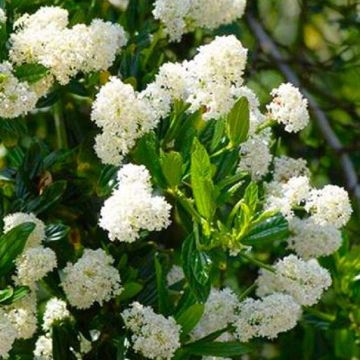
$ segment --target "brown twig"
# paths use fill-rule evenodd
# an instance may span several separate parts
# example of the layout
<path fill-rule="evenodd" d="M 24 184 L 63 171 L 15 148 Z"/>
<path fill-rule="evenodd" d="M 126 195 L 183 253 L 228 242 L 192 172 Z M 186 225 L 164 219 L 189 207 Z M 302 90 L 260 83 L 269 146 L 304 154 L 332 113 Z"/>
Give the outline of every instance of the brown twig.
<path fill-rule="evenodd" d="M 266 54 L 271 56 L 278 68 L 287 80 L 296 86 L 299 87 L 304 95 L 308 100 L 309 107 L 312 113 L 317 125 L 329 146 L 337 155 L 344 174 L 345 185 L 348 191 L 353 194 L 357 202 L 357 206 L 360 207 L 360 186 L 358 182 L 358 177 L 350 157 L 348 153 L 344 151 L 342 144 L 334 131 L 331 127 L 328 119 L 326 115 L 318 105 L 316 100 L 312 94 L 305 88 L 302 85 L 299 77 L 284 60 L 283 56 L 275 43 L 266 32 L 261 24 L 252 15 L 248 13 L 246 19 L 251 30 L 259 42 L 261 48 Z"/>

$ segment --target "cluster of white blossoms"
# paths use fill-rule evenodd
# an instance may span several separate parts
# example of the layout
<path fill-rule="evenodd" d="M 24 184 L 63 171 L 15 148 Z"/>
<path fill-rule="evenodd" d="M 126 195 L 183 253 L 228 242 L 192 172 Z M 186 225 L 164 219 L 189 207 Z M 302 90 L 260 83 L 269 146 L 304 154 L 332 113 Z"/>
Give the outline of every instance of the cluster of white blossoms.
<path fill-rule="evenodd" d="M 15 259 L 16 269 L 16 273 L 14 280 L 16 284 L 29 286 L 31 290 L 24 298 L 10 305 L 4 307 L 4 313 L 16 334 L 15 339 L 28 339 L 32 337 L 36 331 L 37 327 L 37 306 L 36 283 L 44 277 L 57 266 L 56 256 L 54 251 L 41 245 L 45 238 L 45 224 L 32 213 L 25 213 L 19 212 L 8 215 L 4 217 L 4 232 L 6 233 L 20 224 L 29 222 L 35 224 L 35 228 L 29 236 L 25 245 L 23 252 Z"/>
<path fill-rule="evenodd" d="M 112 266 L 114 261 L 112 257 L 108 255 L 101 249 L 93 250 L 89 249 L 85 249 L 83 255 L 75 264 L 69 263 L 63 270 L 62 286 L 69 302 L 73 306 L 79 309 L 87 309 L 97 302 L 101 305 L 106 301 L 108 301 L 113 297 L 120 294 L 122 290 L 119 273 L 116 268 Z"/>
<path fill-rule="evenodd" d="M 4 62 L 0 64 L 0 117 L 5 118 L 14 118 L 27 113 L 35 107 L 38 97 L 36 93 L 31 88 L 27 82 L 19 81 L 13 73 L 13 66 L 8 62 Z"/>
<path fill-rule="evenodd" d="M 43 330 L 48 331 L 49 331 L 54 324 L 63 320 L 70 317 L 70 312 L 68 311 L 66 302 L 60 299 L 56 298 L 51 298 L 46 304 L 46 305 L 43 317 Z"/>
<path fill-rule="evenodd" d="M 322 294 L 331 284 L 331 278 L 329 272 L 320 266 L 316 259 L 312 259 L 305 261 L 294 255 L 290 255 L 274 263 L 275 273 L 262 269 L 257 280 L 257 296 L 263 296 L 277 292 L 282 292 L 292 296 L 300 305 L 310 306 L 318 302 Z"/>
<path fill-rule="evenodd" d="M 4 314 L 2 310 L 0 308 L 0 335 L 1 333 L 0 340 L 0 357 L 6 358 L 8 354 L 8 353 L 11 349 L 14 342 L 17 336 L 17 332 L 9 320 Z"/>
<path fill-rule="evenodd" d="M 16 64 L 31 63 L 43 64 L 57 80 L 61 84 L 67 84 L 71 78 L 79 72 L 86 72 L 105 70 L 110 67 L 114 60 L 116 55 L 126 43 L 126 37 L 123 28 L 119 25 L 98 19 L 94 19 L 89 26 L 80 23 L 68 29 L 68 13 L 65 9 L 50 6 L 41 8 L 32 15 L 26 14 L 19 18 L 15 24 L 15 32 L 10 35 L 10 50 L 9 55 L 12 62 Z"/>
<path fill-rule="evenodd" d="M 143 355 L 147 358 L 154 359 L 171 359 L 174 355 L 175 351 L 180 347 L 180 327 L 172 316 L 167 318 L 162 315 L 155 313 L 151 307 L 144 306 L 137 302 L 134 302 L 129 309 L 124 310 L 121 315 L 122 315 L 126 328 L 132 332 L 131 340 L 134 351 Z"/>
<path fill-rule="evenodd" d="M 237 297 L 230 288 L 225 288 L 221 290 L 214 288 L 212 288 L 209 296 L 205 304 L 204 312 L 202 318 L 191 333 L 191 337 L 195 340 L 206 336 L 216 331 L 224 328 L 235 321 L 237 317 L 236 313 L 239 306 L 239 301 Z M 232 335 L 228 332 L 221 335 L 217 340 L 219 341 L 232 340 Z"/>
<path fill-rule="evenodd" d="M 53 358 L 53 351 L 52 340 L 51 336 L 48 334 L 46 335 L 41 335 L 37 340 L 35 344 L 35 348 L 33 353 L 34 357 L 34 360 L 52 360 Z"/>
<path fill-rule="evenodd" d="M 306 165 L 305 159 L 294 159 L 284 156 L 282 156 L 274 159 L 273 181 L 265 183 L 266 197 L 265 208 L 269 210 L 279 210 L 288 219 L 291 236 L 288 239 L 288 247 L 298 255 L 305 259 L 330 255 L 340 247 L 341 243 L 341 233 L 339 229 L 349 221 L 352 211 L 348 194 L 343 188 L 333 185 L 327 185 L 321 189 L 312 188 L 310 184 L 310 172 Z M 294 211 L 298 206 L 305 211 L 305 216 L 302 218 L 297 217 Z"/>
<path fill-rule="evenodd" d="M 45 224 L 33 214 L 29 213 L 18 212 L 14 213 L 8 215 L 3 218 L 4 226 L 4 231 L 5 233 L 9 231 L 15 227 L 26 222 L 30 222 L 35 224 L 35 228 L 29 236 L 25 245 L 25 249 L 39 246 L 44 241 L 46 236 L 45 233 Z"/>
<path fill-rule="evenodd" d="M 92 108 L 91 119 L 102 129 L 102 133 L 95 138 L 95 151 L 103 163 L 117 165 L 121 163 L 123 156 L 127 154 L 135 144 L 136 140 L 156 126 L 157 122 L 152 115 L 151 109 L 147 106 L 147 102 L 139 98 L 139 94 L 135 92 L 132 86 L 123 82 L 115 77 L 111 77 L 109 82 L 103 86 L 97 95 Z"/>
<path fill-rule="evenodd" d="M 242 342 L 246 342 L 255 337 L 263 337 L 271 339 L 275 338 L 279 333 L 287 331 L 295 327 L 301 315 L 301 308 L 299 304 L 295 302 L 291 296 L 279 293 L 275 293 L 257 300 L 249 298 L 240 303 L 238 317 L 234 325 L 236 329 L 235 334 L 236 338 Z"/>
<path fill-rule="evenodd" d="M 288 239 L 288 248 L 295 251 L 295 253 L 304 259 L 308 259 L 315 257 L 327 256 L 337 251 L 341 245 L 342 239 L 341 231 L 331 224 L 321 225 L 315 223 L 312 217 L 305 219 L 300 219 L 295 217 L 289 220 L 289 229 L 291 234 Z"/>
<path fill-rule="evenodd" d="M 274 98 L 272 102 L 267 107 L 270 118 L 284 125 L 287 132 L 297 132 L 305 128 L 309 121 L 309 116 L 307 106 L 307 100 L 303 98 L 303 97 L 299 90 L 290 83 L 282 84 L 276 89 L 272 90 L 271 94 Z"/>
<path fill-rule="evenodd" d="M 170 213 L 171 207 L 162 196 L 157 196 L 152 194 L 151 180 L 149 171 L 142 165 L 125 164 L 118 172 L 118 185 L 109 198 L 105 201 L 101 211 L 101 216 L 99 222 L 100 227 L 108 231 L 110 241 L 118 240 L 131 243 L 139 238 L 141 230 L 158 231 L 167 227 L 170 223 Z"/>
<path fill-rule="evenodd" d="M 209 29 L 211 30 L 225 24 L 229 24 L 242 17 L 245 9 L 246 0 L 186 0 L 182 1 L 170 0 L 156 0 L 153 12 L 154 17 L 159 20 L 164 24 L 166 33 L 169 37 L 170 41 L 180 41 L 183 34 L 193 30 L 196 27 Z"/>
<path fill-rule="evenodd" d="M 31 286 L 35 282 L 36 282 L 46 276 L 46 274 L 52 271 L 57 265 L 56 255 L 54 251 L 50 249 L 40 246 L 36 247 L 30 248 L 24 251 L 23 254 L 16 259 L 16 280 L 19 284 Z"/>

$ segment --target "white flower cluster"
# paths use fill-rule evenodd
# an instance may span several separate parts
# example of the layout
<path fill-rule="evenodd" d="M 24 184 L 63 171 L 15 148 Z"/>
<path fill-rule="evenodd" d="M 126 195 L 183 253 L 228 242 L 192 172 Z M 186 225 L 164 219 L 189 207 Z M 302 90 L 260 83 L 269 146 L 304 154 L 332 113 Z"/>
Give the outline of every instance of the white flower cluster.
<path fill-rule="evenodd" d="M 56 255 L 54 251 L 48 248 L 45 248 L 41 246 L 30 248 L 23 252 L 23 254 L 16 259 L 16 269 L 17 267 L 16 281 L 20 284 L 29 286 L 46 276 L 46 274 L 52 271 L 57 265 Z"/>
<path fill-rule="evenodd" d="M 57 80 L 61 84 L 67 84 L 71 78 L 79 72 L 87 72 L 105 70 L 113 63 L 116 55 L 126 43 L 126 37 L 123 28 L 119 25 L 98 19 L 94 19 L 89 26 L 78 24 L 68 29 L 68 11 L 61 8 L 49 6 L 41 8 L 32 15 L 26 14 L 19 18 L 15 24 L 15 32 L 11 34 L 10 39 L 11 48 L 9 53 L 11 61 L 16 64 L 31 63 L 38 63 L 44 65 Z"/>
<path fill-rule="evenodd" d="M 309 116 L 307 108 L 307 100 L 303 98 L 299 90 L 290 83 L 282 84 L 276 89 L 272 90 L 271 94 L 274 98 L 272 102 L 267 107 L 270 118 L 284 125 L 287 132 L 297 132 L 305 128 L 309 121 Z"/>
<path fill-rule="evenodd" d="M 288 295 L 279 293 L 275 293 L 258 300 L 256 300 L 249 298 L 240 303 L 239 310 L 239 314 L 238 318 L 234 324 L 236 329 L 235 336 L 242 342 L 246 342 L 255 337 L 263 337 L 271 339 L 275 338 L 279 333 L 287 331 L 295 327 L 297 322 L 301 315 L 301 309 L 300 305 L 296 303 L 292 297 Z"/>
<path fill-rule="evenodd" d="M 17 332 L 8 319 L 4 314 L 2 310 L 0 308 L 0 335 L 1 333 L 0 340 L 0 357 L 6 358 L 8 354 L 8 353 L 11 349 L 14 342 L 17 336 Z"/>
<path fill-rule="evenodd" d="M 108 255 L 101 249 L 93 250 L 89 249 L 85 249 L 83 255 L 75 264 L 69 263 L 63 270 L 63 278 L 61 284 L 64 290 L 68 300 L 71 305 L 79 309 L 86 309 L 92 306 L 97 301 L 101 306 L 103 302 L 108 301 L 113 297 L 121 293 L 122 289 L 120 282 L 120 276 L 116 268 L 112 266 L 114 261 L 112 257 Z"/>
<path fill-rule="evenodd" d="M 310 193 L 305 205 L 305 209 L 312 214 L 313 221 L 320 225 L 327 225 L 329 224 L 339 228 L 345 225 L 349 221 L 352 211 L 348 194 L 343 188 L 333 185 L 327 185 L 321 189 L 313 189 Z"/>
<path fill-rule="evenodd" d="M 122 313 L 126 328 L 132 331 L 131 339 L 134 351 L 139 353 L 150 359 L 171 359 L 176 351 L 180 346 L 180 327 L 175 321 L 173 317 L 166 318 L 163 315 L 157 314 L 149 307 L 143 307 L 139 302 L 134 302 L 129 309 L 124 310 Z"/>
<path fill-rule="evenodd" d="M 54 323 L 56 323 L 70 317 L 70 312 L 68 311 L 66 302 L 57 298 L 51 298 L 46 304 L 46 305 L 43 317 L 43 330 L 48 331 L 50 330 Z"/>
<path fill-rule="evenodd" d="M 28 285 L 32 291 L 22 299 L 8 306 L 4 307 L 4 314 L 15 332 L 16 339 L 28 339 L 32 337 L 36 331 L 37 327 L 37 309 L 36 282 L 43 278 L 46 274 L 54 269 L 57 265 L 56 256 L 54 252 L 48 248 L 44 248 L 41 244 L 45 238 L 45 224 L 32 213 L 19 213 L 8 214 L 3 220 L 5 233 L 17 226 L 26 222 L 30 222 L 35 224 L 35 228 L 29 236 L 25 245 L 24 251 L 15 259 L 16 269 L 16 276 L 14 276 L 15 282 L 20 285 Z M 1 336 L 3 334 L 0 329 Z"/>
<path fill-rule="evenodd" d="M 257 295 L 262 296 L 278 292 L 282 292 L 290 295 L 301 305 L 311 306 L 315 304 L 320 298 L 322 294 L 331 284 L 331 278 L 329 272 L 320 266 L 316 259 L 312 259 L 305 261 L 300 259 L 294 255 L 290 255 L 276 262 L 274 266 L 275 273 L 262 269 L 257 280 Z"/>
<path fill-rule="evenodd" d="M 296 254 L 300 256 L 304 259 L 308 259 L 315 257 L 327 256 L 337 251 L 341 244 L 342 240 L 341 231 L 331 224 L 323 225 L 316 224 L 312 217 L 304 219 L 300 219 L 295 217 L 289 220 L 289 229 L 291 234 L 288 240 L 288 245 L 289 249 L 294 250 Z"/>
<path fill-rule="evenodd" d="M 159 70 L 154 82 L 150 83 L 142 92 L 138 93 L 129 85 L 114 77 L 100 89 L 93 106 L 91 118 L 103 131 L 95 139 L 95 150 L 102 162 L 115 165 L 119 165 L 125 155 L 127 155 L 137 140 L 147 132 L 156 127 L 160 119 L 166 117 L 169 113 L 173 102 L 180 100 L 191 105 L 188 111 L 193 112 L 204 108 L 204 120 L 217 119 L 229 112 L 237 99 L 244 91 L 241 86 L 243 82 L 243 74 L 246 63 L 247 51 L 234 35 L 217 37 L 210 43 L 200 47 L 198 53 L 193 60 L 175 64 L 169 63 L 163 64 Z"/>
<path fill-rule="evenodd" d="M 296 254 L 305 259 L 329 255 L 336 251 L 341 245 L 341 233 L 338 229 L 345 225 L 349 221 L 352 211 L 348 194 L 343 188 L 333 185 L 328 185 L 321 189 L 311 188 L 309 181 L 310 172 L 307 167 L 304 159 L 294 159 L 284 156 L 274 159 L 273 181 L 265 184 L 266 194 L 266 201 L 265 208 L 269 210 L 280 210 L 289 221 L 291 234 L 288 240 L 289 249 L 294 250 Z M 301 205 L 308 214 L 308 217 L 300 218 L 294 216 L 294 207 Z"/>
<path fill-rule="evenodd" d="M 25 213 L 20 212 L 14 213 L 8 215 L 3 218 L 4 226 L 4 231 L 5 233 L 9 231 L 15 227 L 21 224 L 26 222 L 30 222 L 35 224 L 35 228 L 29 236 L 25 245 L 25 249 L 39 246 L 44 240 L 46 236 L 45 233 L 45 224 L 32 213 Z"/>
<path fill-rule="evenodd" d="M 156 0 L 153 12 L 154 17 L 159 20 L 164 24 L 166 33 L 169 37 L 171 41 L 180 41 L 183 34 L 188 32 L 197 27 L 209 29 L 214 29 L 224 24 L 229 24 L 243 16 L 245 10 L 246 0 L 188 0 L 181 1 L 171 0 Z"/>
<path fill-rule="evenodd" d="M 203 316 L 191 334 L 191 337 L 196 340 L 206 336 L 213 332 L 224 328 L 235 321 L 237 317 L 236 314 L 239 304 L 237 297 L 229 287 L 222 290 L 212 288 L 209 296 L 205 304 L 205 308 Z M 225 333 L 217 340 L 231 340 L 231 336 L 229 333 Z"/>
<path fill-rule="evenodd" d="M 152 195 L 152 189 L 149 171 L 142 165 L 127 164 L 122 167 L 118 173 L 119 184 L 110 197 L 105 201 L 101 211 L 101 216 L 98 224 L 109 233 L 109 239 L 112 241 L 117 240 L 131 243 L 138 239 L 140 235 L 140 230 L 157 231 L 167 227 L 170 223 L 170 213 L 171 207 L 162 196 L 156 196 Z"/>
<path fill-rule="evenodd" d="M 38 338 L 35 344 L 34 355 L 34 360 L 52 360 L 53 358 L 53 352 L 52 339 L 48 333 L 47 335 L 43 335 Z"/>
<path fill-rule="evenodd" d="M 26 114 L 34 108 L 38 99 L 37 95 L 31 88 L 27 82 L 22 82 L 17 79 L 13 73 L 13 69 L 10 63 L 6 62 L 0 63 L 0 117 L 5 118 L 14 118 Z"/>
<path fill-rule="evenodd" d="M 37 304 L 36 300 L 36 296 L 34 292 L 31 292 L 22 299 L 18 301 L 11 305 L 5 307 L 5 315 L 12 325 L 16 331 L 16 339 L 29 339 L 33 336 L 36 331 L 37 327 L 37 315 L 36 308 Z"/>
<path fill-rule="evenodd" d="M 102 133 L 96 137 L 95 151 L 103 163 L 117 165 L 121 163 L 123 156 L 127 154 L 135 144 L 136 140 L 156 126 L 157 122 L 152 115 L 151 108 L 147 107 L 147 102 L 143 101 L 135 91 L 131 85 L 125 84 L 119 79 L 115 77 L 111 77 L 109 82 L 103 86 L 98 94 L 92 108 L 91 119 L 102 129 Z"/>

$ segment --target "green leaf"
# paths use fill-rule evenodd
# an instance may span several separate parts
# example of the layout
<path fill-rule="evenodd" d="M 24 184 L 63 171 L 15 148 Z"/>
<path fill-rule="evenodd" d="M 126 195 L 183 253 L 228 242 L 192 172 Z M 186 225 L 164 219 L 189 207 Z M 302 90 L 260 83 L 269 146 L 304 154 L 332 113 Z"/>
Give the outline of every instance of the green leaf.
<path fill-rule="evenodd" d="M 195 249 L 193 252 L 192 261 L 192 268 L 195 278 L 201 285 L 205 285 L 209 282 L 210 278 L 210 272 L 212 265 L 212 261 L 208 254 L 206 252 L 200 251 L 199 251 Z"/>
<path fill-rule="evenodd" d="M 215 120 L 214 132 L 211 142 L 210 148 L 212 152 L 217 148 L 221 141 L 223 137 L 226 123 L 222 117 L 221 119 Z"/>
<path fill-rule="evenodd" d="M 97 183 L 96 190 L 98 196 L 102 197 L 109 196 L 114 188 L 116 184 L 116 176 L 118 169 L 117 167 L 110 165 L 106 165 L 102 170 L 99 178 Z"/>
<path fill-rule="evenodd" d="M 249 128 L 249 116 L 250 118 L 249 109 L 249 105 L 248 101 L 245 97 L 241 97 L 235 104 L 229 113 L 227 117 L 227 133 L 231 143 L 234 148 L 239 145 L 246 140 L 248 134 Z"/>
<path fill-rule="evenodd" d="M 194 304 L 187 309 L 183 312 L 177 317 L 175 319 L 178 324 L 182 327 L 182 333 L 181 331 L 182 336 L 184 336 L 190 333 L 191 331 L 197 324 L 200 320 L 203 314 L 204 310 L 204 304 Z"/>
<path fill-rule="evenodd" d="M 161 152 L 160 162 L 161 162 L 162 171 L 170 187 L 175 187 L 179 185 L 181 181 L 182 175 L 183 160 L 181 154 L 174 151 L 168 152 L 170 153 Z"/>
<path fill-rule="evenodd" d="M 190 344 L 185 347 L 191 354 L 201 356 L 229 357 L 239 356 L 248 353 L 252 351 L 251 347 L 238 342 L 200 342 Z"/>
<path fill-rule="evenodd" d="M 1 290 L 0 291 L 0 303 L 2 303 L 8 300 L 13 296 L 14 290 L 12 287 L 9 287 L 9 288 Z"/>
<path fill-rule="evenodd" d="M 62 224 L 58 223 L 60 224 L 51 224 L 46 226 L 45 230 L 46 236 L 46 240 L 47 242 L 58 241 L 66 237 L 70 231 L 70 227 L 66 225 Z"/>
<path fill-rule="evenodd" d="M 126 356 L 125 336 L 120 336 L 117 340 L 117 345 L 116 360 L 125 360 L 126 358 L 125 354 Z"/>
<path fill-rule="evenodd" d="M 162 267 L 158 257 L 158 255 L 156 255 L 154 260 L 155 262 L 156 282 L 157 286 L 158 304 L 159 312 L 165 315 L 167 315 L 172 312 L 171 311 L 171 307 L 169 295 L 167 287 L 165 274 Z"/>
<path fill-rule="evenodd" d="M 39 214 L 47 210 L 53 205 L 60 200 L 66 189 L 67 182 L 63 180 L 60 180 L 53 183 L 46 187 L 42 195 L 39 197 L 29 202 L 27 206 L 28 211 L 33 212 Z"/>
<path fill-rule="evenodd" d="M 191 159 L 191 183 L 194 197 L 197 208 L 200 214 L 208 220 L 211 221 L 216 209 L 215 200 L 215 190 L 212 178 L 212 168 L 209 156 L 204 146 L 195 137 L 193 144 Z"/>
<path fill-rule="evenodd" d="M 21 136 L 25 135 L 27 131 L 27 127 L 26 124 L 23 119 L 16 118 L 14 119 L 0 119 L 0 139 L 4 142 L 5 146 L 12 147 L 16 145 L 18 140 Z"/>
<path fill-rule="evenodd" d="M 44 66 L 40 64 L 33 63 L 31 64 L 24 64 L 20 65 L 15 68 L 15 74 L 17 78 L 21 81 L 26 81 L 31 84 L 36 82 L 40 80 L 46 76 L 49 72 L 47 68 Z"/>
<path fill-rule="evenodd" d="M 205 303 L 208 297 L 210 290 L 210 281 L 204 284 L 199 283 L 196 278 L 194 274 L 193 269 L 194 257 L 197 251 L 195 246 L 195 242 L 192 234 L 187 237 L 182 246 L 181 256 L 182 260 L 182 264 L 185 277 L 186 278 L 193 293 L 198 301 L 202 303 Z"/>
<path fill-rule="evenodd" d="M 247 187 L 245 190 L 244 197 L 244 201 L 247 205 L 252 215 L 253 214 L 254 214 L 256 210 L 257 205 L 259 200 L 258 197 L 258 187 L 256 183 L 252 182 L 251 182 Z"/>
<path fill-rule="evenodd" d="M 118 296 L 119 301 L 123 301 L 128 300 L 134 297 L 143 289 L 143 285 L 139 283 L 135 282 L 129 282 L 124 284 L 124 288 L 119 297 Z"/>
<path fill-rule="evenodd" d="M 24 248 L 27 240 L 29 236 L 34 229 L 36 224 L 32 223 L 26 222 L 15 227 L 0 237 L 0 276 L 5 275 L 13 269 L 14 265 L 14 261 L 18 255 L 20 255 Z"/>
<path fill-rule="evenodd" d="M 137 162 L 145 165 L 150 172 L 153 178 L 162 188 L 166 188 L 166 183 L 162 171 L 159 159 L 160 157 L 159 146 L 158 141 L 153 131 L 142 137 L 139 141 L 134 151 L 133 155 L 136 161 Z"/>
<path fill-rule="evenodd" d="M 73 350 L 71 350 L 77 337 L 73 330 L 68 324 L 60 324 L 52 326 L 52 336 L 53 358 L 55 360 L 65 360 L 63 359 L 75 360 L 76 358 Z"/>
<path fill-rule="evenodd" d="M 251 245 L 260 244 L 266 241 L 275 240 L 281 240 L 285 238 L 289 235 L 288 223 L 282 214 L 277 214 L 259 223 L 252 227 L 248 234 L 242 239 L 242 243 L 247 245 Z"/>

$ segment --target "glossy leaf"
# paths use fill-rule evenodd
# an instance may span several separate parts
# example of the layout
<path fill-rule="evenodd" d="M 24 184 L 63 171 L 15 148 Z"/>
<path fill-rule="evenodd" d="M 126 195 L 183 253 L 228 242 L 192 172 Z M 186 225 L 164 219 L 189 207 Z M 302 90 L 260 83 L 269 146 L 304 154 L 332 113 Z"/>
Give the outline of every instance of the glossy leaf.
<path fill-rule="evenodd" d="M 246 140 L 248 134 L 250 121 L 249 118 L 250 117 L 249 112 L 249 105 L 248 101 L 244 96 L 237 101 L 229 113 L 227 117 L 227 133 L 230 140 L 231 144 L 235 147 L 239 145 Z"/>
<path fill-rule="evenodd" d="M 181 154 L 172 150 L 171 152 L 167 153 L 162 152 L 160 160 L 163 173 L 170 187 L 174 187 L 179 185 L 181 181 L 182 176 L 182 172 L 183 162 Z"/>
<path fill-rule="evenodd" d="M 186 348 L 191 354 L 195 355 L 204 356 L 227 357 L 231 357 L 243 355 L 251 352 L 252 350 L 250 346 L 234 341 L 235 342 L 200 342 L 188 345 Z"/>
<path fill-rule="evenodd" d="M 203 314 L 204 310 L 204 304 L 194 304 L 187 309 L 177 317 L 175 319 L 177 323 L 181 326 L 182 330 L 181 332 L 182 336 L 184 336 L 190 333 L 191 331 L 197 324 L 200 320 Z"/>

